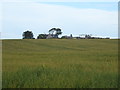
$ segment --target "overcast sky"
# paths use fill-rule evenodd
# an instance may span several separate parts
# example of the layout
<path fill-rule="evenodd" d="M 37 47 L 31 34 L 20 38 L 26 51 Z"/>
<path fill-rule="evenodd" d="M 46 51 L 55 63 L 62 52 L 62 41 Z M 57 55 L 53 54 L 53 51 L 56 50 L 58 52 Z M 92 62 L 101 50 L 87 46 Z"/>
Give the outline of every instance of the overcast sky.
<path fill-rule="evenodd" d="M 13 1 L 11 2 L 6 1 L 8 0 L 4 0 L 4 1 L 2 4 L 2 11 L 0 15 L 0 21 L 2 18 L 2 24 L 1 22 L 2 28 L 2 38 L 5 39 L 9 38 L 10 39 L 14 38 L 12 39 L 22 38 L 22 33 L 27 30 L 29 30 L 33 32 L 35 38 L 41 33 L 45 33 L 47 34 L 49 29 L 54 28 L 52 27 L 60 28 L 62 29 L 63 35 L 68 35 L 73 34 L 73 36 L 78 36 L 81 34 L 92 34 L 96 36 L 111 37 L 118 37 L 118 3 L 116 2 L 41 2 L 38 0 L 33 1 L 31 0 L 31 2 L 16 2 L 16 0 L 11 0 Z"/>

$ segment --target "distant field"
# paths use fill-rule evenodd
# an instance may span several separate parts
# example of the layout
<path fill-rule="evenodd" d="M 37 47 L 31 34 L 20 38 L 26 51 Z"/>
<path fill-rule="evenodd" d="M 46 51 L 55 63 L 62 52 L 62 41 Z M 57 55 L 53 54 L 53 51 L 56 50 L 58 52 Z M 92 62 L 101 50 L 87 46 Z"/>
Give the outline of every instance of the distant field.
<path fill-rule="evenodd" d="M 2 79 L 3 88 L 117 88 L 118 78 L 118 41 L 116 40 L 102 39 L 96 40 L 98 39 L 86 39 L 82 40 L 66 39 L 48 39 L 44 40 L 3 40 L 2 44 L 3 46 L 3 50 L 2 54 L 3 56 L 2 67 L 3 71 L 2 76 L 3 81 Z"/>

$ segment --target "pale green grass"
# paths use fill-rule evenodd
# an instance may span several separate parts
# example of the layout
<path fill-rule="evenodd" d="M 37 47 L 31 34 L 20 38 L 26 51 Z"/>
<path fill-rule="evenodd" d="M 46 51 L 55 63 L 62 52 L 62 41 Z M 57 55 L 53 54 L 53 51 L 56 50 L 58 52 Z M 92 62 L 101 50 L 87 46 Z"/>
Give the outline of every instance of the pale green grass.
<path fill-rule="evenodd" d="M 52 39 L 49 39 L 45 40 L 3 40 L 3 87 L 6 88 L 11 88 L 15 87 L 20 88 L 69 88 L 115 88 L 117 87 L 118 79 L 118 45 L 117 40 L 108 40 L 104 39 L 94 40 L 76 40 Z"/>

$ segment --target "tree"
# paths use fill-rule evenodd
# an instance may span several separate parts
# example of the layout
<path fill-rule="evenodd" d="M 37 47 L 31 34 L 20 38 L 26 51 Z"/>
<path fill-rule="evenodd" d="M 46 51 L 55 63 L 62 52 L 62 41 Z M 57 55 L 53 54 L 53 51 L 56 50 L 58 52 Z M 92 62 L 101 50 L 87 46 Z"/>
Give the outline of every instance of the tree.
<path fill-rule="evenodd" d="M 48 35 L 44 34 L 39 34 L 37 38 L 38 39 L 46 39 Z"/>
<path fill-rule="evenodd" d="M 91 39 L 91 34 L 89 35 L 85 35 L 86 40 L 87 39 Z"/>
<path fill-rule="evenodd" d="M 32 31 L 27 31 L 23 32 L 23 36 L 22 34 L 23 38 L 24 39 L 34 39 Z"/>
<path fill-rule="evenodd" d="M 70 34 L 70 38 L 73 38 L 72 34 Z"/>
<path fill-rule="evenodd" d="M 53 36 L 58 37 L 58 35 L 62 34 L 61 29 L 59 28 L 53 28 L 49 30 L 49 35 L 50 33 L 53 37 L 55 37 Z"/>
<path fill-rule="evenodd" d="M 53 35 L 56 30 L 56 28 L 53 28 L 49 30 L 49 34 L 52 34 Z"/>
<path fill-rule="evenodd" d="M 61 29 L 59 28 L 56 29 L 56 34 L 58 35 L 62 34 Z"/>

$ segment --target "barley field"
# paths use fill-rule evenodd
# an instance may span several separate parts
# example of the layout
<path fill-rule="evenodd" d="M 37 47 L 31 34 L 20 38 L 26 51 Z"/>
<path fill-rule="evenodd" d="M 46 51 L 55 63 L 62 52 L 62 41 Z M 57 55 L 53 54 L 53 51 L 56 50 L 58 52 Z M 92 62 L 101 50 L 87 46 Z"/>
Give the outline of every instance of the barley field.
<path fill-rule="evenodd" d="M 2 43 L 2 87 L 5 88 L 117 88 L 118 82 L 118 40 L 104 39 L 54 39 L 34 40 L 19 40 L 15 39 L 17 40 L 3 40 Z"/>

